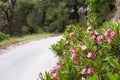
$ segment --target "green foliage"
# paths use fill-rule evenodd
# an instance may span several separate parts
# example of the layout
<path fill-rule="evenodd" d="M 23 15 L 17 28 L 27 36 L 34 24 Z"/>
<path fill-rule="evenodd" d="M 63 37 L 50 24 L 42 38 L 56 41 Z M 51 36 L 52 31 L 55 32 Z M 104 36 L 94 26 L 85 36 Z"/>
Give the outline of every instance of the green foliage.
<path fill-rule="evenodd" d="M 40 80 L 51 80 L 51 75 L 47 72 L 45 72 L 45 76 L 44 78 L 41 72 L 39 75 Z"/>
<path fill-rule="evenodd" d="M 89 18 L 94 18 L 91 20 L 95 20 L 94 23 L 92 21 L 92 25 L 97 26 L 102 25 L 103 22 L 107 20 L 106 19 L 109 13 L 112 13 L 110 12 L 114 9 L 115 5 L 114 2 L 116 1 L 113 0 L 86 0 L 87 5 L 88 4 L 90 12 L 89 14 Z M 91 23 L 90 22 L 90 24 L 91 24 Z"/>
<path fill-rule="evenodd" d="M 114 31 L 118 33 L 116 35 L 113 39 L 114 43 L 111 43 L 111 46 L 108 47 L 112 48 L 110 50 L 110 52 L 112 52 L 118 55 L 119 57 L 120 55 L 119 51 L 120 53 L 120 35 L 119 37 L 120 31 L 120 25 L 116 23 L 115 24 L 111 23 L 106 23 L 104 26 L 105 31 L 107 28 L 110 28 Z"/>
<path fill-rule="evenodd" d="M 39 28 L 38 27 L 37 33 L 44 33 L 45 31 L 43 29 Z"/>
<path fill-rule="evenodd" d="M 91 12 L 96 13 L 103 14 L 107 13 L 105 12 L 108 11 L 107 14 L 109 12 L 111 8 L 114 4 L 114 0 L 106 0 L 108 1 L 104 0 L 86 0 L 87 4 L 89 4 L 89 9 L 90 7 Z"/>
<path fill-rule="evenodd" d="M 113 66 L 118 69 L 120 69 L 120 65 L 116 62 L 117 61 L 111 58 L 112 57 L 107 57 L 108 62 Z"/>
<path fill-rule="evenodd" d="M 6 40 L 9 39 L 10 36 L 7 34 L 0 32 L 0 41 Z"/>
<path fill-rule="evenodd" d="M 88 26 L 92 26 L 95 30 L 96 29 L 99 27 L 97 26 L 101 26 L 103 22 L 104 18 L 104 17 L 99 15 L 96 13 L 90 13 L 92 14 L 88 14 L 87 18 Z"/>
<path fill-rule="evenodd" d="M 22 26 L 22 31 L 24 34 L 28 34 L 29 32 L 29 27 L 25 25 Z"/>
<path fill-rule="evenodd" d="M 111 65 L 118 70 L 116 71 L 117 73 L 113 75 L 113 73 L 109 72 L 107 74 L 110 79 L 111 80 L 119 80 L 120 78 L 120 64 L 118 64 L 118 62 L 114 59 L 110 57 L 107 57 L 107 60 L 109 63 Z"/>
<path fill-rule="evenodd" d="M 108 72 L 108 74 L 107 74 L 110 79 L 111 80 L 118 80 L 115 76 Z"/>
<path fill-rule="evenodd" d="M 46 30 L 50 32 L 56 31 L 57 32 L 63 32 L 65 28 L 65 27 L 69 22 L 68 18 L 69 16 L 69 10 L 66 6 L 67 4 L 66 3 L 61 1 L 62 2 L 60 2 L 56 4 L 54 2 L 54 6 L 56 6 L 52 8 L 52 13 L 51 11 L 51 8 L 47 10 L 49 11 L 47 12 L 51 12 L 49 13 L 51 14 L 48 13 L 47 16 L 46 20 L 47 20 L 49 24 L 47 26 L 49 27 L 45 27 Z"/>
<path fill-rule="evenodd" d="M 64 39 L 60 39 L 62 40 L 58 41 L 58 44 L 56 44 L 52 45 L 52 49 L 59 55 L 62 55 L 63 51 L 63 49 L 68 48 L 65 46 L 66 44 Z"/>
<path fill-rule="evenodd" d="M 13 0 L 14 2 L 14 4 L 10 2 L 12 2 L 12 0 L 1 0 L 0 3 L 0 11 L 1 9 L 0 16 L 0 31 L 2 31 L 11 35 L 23 35 L 31 33 L 37 33 L 39 28 L 47 32 L 62 32 L 64 31 L 66 27 L 65 27 L 66 25 L 75 23 L 80 24 L 86 24 L 85 22 L 89 20 L 91 21 L 90 25 L 95 27 L 100 25 L 104 22 L 106 18 L 105 18 L 108 13 L 110 13 L 111 9 L 114 5 L 114 1 L 112 0 L 107 0 L 109 1 L 103 0 Z M 24 25 L 28 26 L 30 28 L 23 28 Z M 91 20 L 90 19 L 91 17 L 89 16 L 94 16 Z M 87 19 L 86 17 L 87 15 Z M 29 30 L 26 30 L 27 29 Z"/>
<path fill-rule="evenodd" d="M 17 33 L 18 31 L 17 35 L 25 35 L 31 33 L 29 29 L 30 29 L 31 25 L 27 23 L 29 22 L 27 20 L 28 16 L 28 14 L 29 16 L 32 11 L 35 4 L 30 1 L 26 0 L 20 0 L 18 1 L 17 2 L 15 8 L 15 12 L 14 25 L 14 31 L 15 29 Z M 32 25 L 32 22 L 31 23 Z"/>
<path fill-rule="evenodd" d="M 81 39 L 85 36 L 81 34 L 84 34 L 82 27 L 81 29 L 79 25 L 69 25 L 65 27 L 67 28 L 66 29 L 64 33 L 64 37 L 63 35 L 64 38 L 57 42 L 59 43 L 52 45 L 52 49 L 56 52 L 57 52 L 58 55 L 62 55 L 64 51 L 64 50 L 68 50 L 69 49 L 69 45 L 67 46 L 66 47 L 66 43 L 71 44 L 72 44 L 72 40 L 75 39 L 73 40 L 76 41 L 81 41 Z M 71 34 L 68 34 L 72 32 L 77 33 L 76 35 L 75 33 L 75 38 L 69 36 Z M 72 39 L 70 38 L 72 38 L 74 39 Z"/>
<path fill-rule="evenodd" d="M 119 80 L 120 78 L 119 76 L 120 72 L 120 57 L 118 53 L 116 52 L 119 52 L 119 49 L 114 47 L 119 47 L 119 38 L 120 33 L 118 32 L 120 31 L 119 27 L 120 27 L 118 24 L 114 23 L 107 23 L 103 24 L 103 27 L 95 30 L 94 27 L 89 28 L 89 30 L 87 27 L 87 30 L 83 28 L 82 30 L 81 27 L 77 25 L 68 25 L 63 37 L 57 44 L 52 45 L 52 49 L 61 57 L 58 64 L 57 65 L 53 70 L 55 70 L 55 73 L 51 72 L 49 76 L 51 76 L 52 77 L 47 80 L 51 79 L 54 80 L 53 77 L 56 79 L 69 80 L 80 80 L 83 78 L 85 78 L 87 80 Z M 85 68 L 86 69 L 85 73 L 83 73 L 83 69 Z M 91 69 L 91 73 L 90 74 L 88 69 Z M 83 46 L 87 48 L 84 49 L 82 48 Z M 87 54 L 92 54 L 91 57 Z M 109 42 L 109 37 L 112 40 L 110 41 Z M 102 36 L 102 39 L 100 39 L 100 36 Z M 56 72 L 56 78 L 55 75 L 54 75 Z M 117 45 L 112 45 L 115 44 Z M 64 65 L 63 63 L 64 61 Z"/>
<path fill-rule="evenodd" d="M 2 0 L 1 2 L 0 0 L 0 7 L 3 3 Z"/>

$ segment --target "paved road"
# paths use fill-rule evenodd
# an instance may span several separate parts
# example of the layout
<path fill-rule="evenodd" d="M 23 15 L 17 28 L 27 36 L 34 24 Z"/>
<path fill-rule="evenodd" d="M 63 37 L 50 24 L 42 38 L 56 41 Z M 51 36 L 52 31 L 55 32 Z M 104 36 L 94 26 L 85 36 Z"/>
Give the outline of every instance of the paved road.
<path fill-rule="evenodd" d="M 45 73 L 43 72 L 48 71 L 52 69 L 55 65 L 58 60 L 58 59 L 53 52 L 49 49 L 51 44 L 56 43 L 61 37 L 62 36 L 58 36 L 56 37 L 52 37 L 44 39 L 32 41 L 18 46 L 12 46 L 7 48 L 7 50 L 1 50 L 0 53 L 0 80 L 37 80 L 39 72 Z"/>

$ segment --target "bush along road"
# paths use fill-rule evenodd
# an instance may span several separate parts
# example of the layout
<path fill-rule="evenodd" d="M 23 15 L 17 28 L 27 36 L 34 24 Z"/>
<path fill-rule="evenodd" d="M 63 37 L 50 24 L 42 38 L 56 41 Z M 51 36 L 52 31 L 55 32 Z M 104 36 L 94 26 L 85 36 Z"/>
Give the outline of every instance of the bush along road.
<path fill-rule="evenodd" d="M 67 28 L 62 39 L 56 44 L 52 45 L 53 50 L 57 52 L 57 56 L 58 55 L 61 57 L 58 64 L 49 72 L 45 74 L 47 75 L 43 77 L 39 77 L 43 80 L 120 80 L 120 25 L 116 23 L 105 23 L 101 26 L 100 26 L 101 28 L 96 29 L 92 26 L 88 27 L 89 28 L 81 27 L 78 25 L 71 25 L 67 26 Z"/>

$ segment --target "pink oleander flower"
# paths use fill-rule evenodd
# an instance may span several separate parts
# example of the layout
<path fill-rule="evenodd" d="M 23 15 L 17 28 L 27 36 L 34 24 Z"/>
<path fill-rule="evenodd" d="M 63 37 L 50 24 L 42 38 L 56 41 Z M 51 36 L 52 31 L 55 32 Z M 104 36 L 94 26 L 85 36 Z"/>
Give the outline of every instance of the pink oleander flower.
<path fill-rule="evenodd" d="M 110 38 L 107 39 L 109 44 L 110 43 L 112 42 L 112 39 Z"/>
<path fill-rule="evenodd" d="M 71 58 L 75 60 L 77 59 L 76 54 L 74 52 L 72 55 L 71 53 Z"/>
<path fill-rule="evenodd" d="M 110 38 L 111 34 L 110 36 L 111 30 L 112 29 L 107 29 L 105 32 L 105 34 L 106 38 Z"/>
<path fill-rule="evenodd" d="M 79 66 L 81 65 L 77 62 L 74 62 L 74 65 Z"/>
<path fill-rule="evenodd" d="M 110 30 L 111 29 L 107 29 L 105 32 L 106 39 L 107 38 L 111 38 L 111 36 L 115 36 L 116 33 L 115 32 Z"/>
<path fill-rule="evenodd" d="M 69 39 L 67 42 L 66 40 L 66 44 L 70 44 L 70 43 Z"/>
<path fill-rule="evenodd" d="M 85 68 L 83 68 L 81 74 L 86 74 L 87 69 Z"/>
<path fill-rule="evenodd" d="M 80 42 L 81 45 L 84 45 L 84 42 Z"/>
<path fill-rule="evenodd" d="M 74 40 L 70 40 L 66 41 L 66 45 L 67 43 L 68 45 L 72 43 L 73 41 Z"/>
<path fill-rule="evenodd" d="M 86 80 L 83 76 L 81 80 Z"/>
<path fill-rule="evenodd" d="M 70 41 L 71 42 L 73 42 L 72 38 Z"/>
<path fill-rule="evenodd" d="M 56 69 L 59 70 L 63 67 L 61 65 L 57 65 Z"/>
<path fill-rule="evenodd" d="M 94 29 L 94 33 L 97 37 L 99 35 L 97 31 L 95 30 Z"/>
<path fill-rule="evenodd" d="M 81 53 L 76 54 L 79 56 L 81 56 Z"/>
<path fill-rule="evenodd" d="M 90 37 L 94 39 L 95 38 L 99 35 L 97 31 L 95 29 L 94 32 L 90 34 Z"/>
<path fill-rule="evenodd" d="M 109 34 L 111 34 L 111 36 L 115 36 L 116 33 L 113 31 Z"/>
<path fill-rule="evenodd" d="M 70 36 L 74 36 L 75 34 L 76 33 L 72 32 L 71 31 Z"/>
<path fill-rule="evenodd" d="M 65 65 L 65 64 L 64 60 L 61 64 L 64 65 Z"/>
<path fill-rule="evenodd" d="M 97 36 L 93 33 L 91 33 L 90 36 L 90 38 L 94 38 L 93 39 Z"/>
<path fill-rule="evenodd" d="M 56 70 L 54 69 L 50 71 L 51 74 L 56 73 Z"/>
<path fill-rule="evenodd" d="M 98 44 L 101 44 L 104 40 L 103 36 L 102 35 L 97 37 Z"/>
<path fill-rule="evenodd" d="M 71 49 L 71 54 L 76 54 L 77 51 L 74 49 L 72 51 Z"/>
<path fill-rule="evenodd" d="M 78 52 L 74 49 L 72 50 L 71 51 L 71 57 L 72 59 L 76 59 L 77 57 L 76 56 L 76 52 Z"/>
<path fill-rule="evenodd" d="M 68 53 L 67 52 L 63 52 L 64 55 Z"/>
<path fill-rule="evenodd" d="M 95 53 L 91 52 L 90 53 L 89 52 L 87 56 L 89 59 L 93 59 L 95 57 Z"/>
<path fill-rule="evenodd" d="M 88 48 L 86 47 L 88 46 L 85 45 L 81 46 L 82 51 L 83 50 L 86 50 Z"/>
<path fill-rule="evenodd" d="M 93 68 L 88 68 L 87 70 L 87 74 L 93 74 Z"/>
<path fill-rule="evenodd" d="M 88 27 L 87 30 L 87 32 L 90 32 L 91 28 L 92 27 Z"/>
<path fill-rule="evenodd" d="M 57 74 L 55 73 L 52 74 L 52 79 L 55 80 L 56 80 Z"/>
<path fill-rule="evenodd" d="M 111 29 L 109 28 L 105 31 L 109 33 L 111 32 Z"/>

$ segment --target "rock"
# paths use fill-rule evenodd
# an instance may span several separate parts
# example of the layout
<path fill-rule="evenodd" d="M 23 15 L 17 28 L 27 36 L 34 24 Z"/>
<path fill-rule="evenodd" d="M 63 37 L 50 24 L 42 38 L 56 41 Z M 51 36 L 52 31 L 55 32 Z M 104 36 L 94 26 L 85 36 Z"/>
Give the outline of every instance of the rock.
<path fill-rule="evenodd" d="M 113 13 L 113 16 L 111 20 L 112 22 L 116 22 L 120 23 L 120 0 L 116 0 L 115 3 L 115 7 L 116 7 Z"/>

